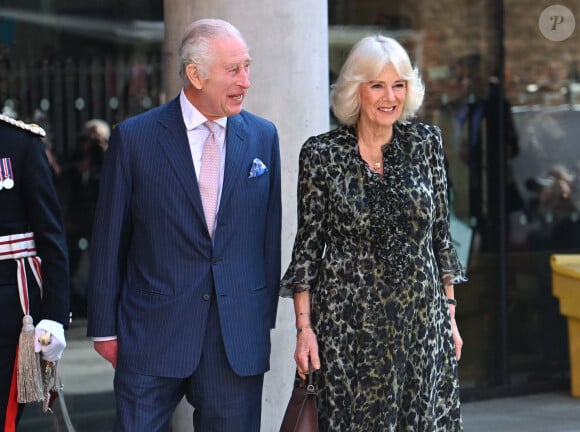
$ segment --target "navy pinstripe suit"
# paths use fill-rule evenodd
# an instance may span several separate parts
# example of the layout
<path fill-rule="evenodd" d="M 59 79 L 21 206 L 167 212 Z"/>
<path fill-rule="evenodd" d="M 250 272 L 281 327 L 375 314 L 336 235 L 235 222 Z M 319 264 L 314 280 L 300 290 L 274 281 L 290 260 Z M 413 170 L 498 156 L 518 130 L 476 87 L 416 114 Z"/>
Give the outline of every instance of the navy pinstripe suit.
<path fill-rule="evenodd" d="M 116 374 L 126 370 L 145 375 L 181 378 L 189 376 L 196 370 L 201 354 L 211 297 L 216 301 L 226 354 L 232 369 L 240 376 L 260 375 L 269 369 L 270 329 L 274 327 L 277 307 L 280 272 L 281 198 L 278 134 L 272 123 L 245 111 L 228 118 L 226 133 L 227 149 L 222 193 L 213 244 L 208 232 L 180 105 L 177 98 L 167 104 L 122 122 L 114 129 L 105 158 L 93 236 L 90 284 L 88 294 L 88 336 L 118 336 L 118 358 Z M 254 158 L 260 158 L 269 169 L 266 174 L 249 179 L 249 171 Z"/>

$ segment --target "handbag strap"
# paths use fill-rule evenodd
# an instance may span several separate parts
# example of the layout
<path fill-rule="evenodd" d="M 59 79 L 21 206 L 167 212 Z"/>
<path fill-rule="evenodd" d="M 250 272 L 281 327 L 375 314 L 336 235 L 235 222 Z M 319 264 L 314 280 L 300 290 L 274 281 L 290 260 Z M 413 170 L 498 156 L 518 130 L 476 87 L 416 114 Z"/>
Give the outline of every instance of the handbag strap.
<path fill-rule="evenodd" d="M 313 383 L 313 379 L 314 371 L 311 363 L 309 360 L 308 367 L 309 367 L 308 380 L 306 387 L 306 390 L 311 394 L 316 394 L 316 389 Z"/>

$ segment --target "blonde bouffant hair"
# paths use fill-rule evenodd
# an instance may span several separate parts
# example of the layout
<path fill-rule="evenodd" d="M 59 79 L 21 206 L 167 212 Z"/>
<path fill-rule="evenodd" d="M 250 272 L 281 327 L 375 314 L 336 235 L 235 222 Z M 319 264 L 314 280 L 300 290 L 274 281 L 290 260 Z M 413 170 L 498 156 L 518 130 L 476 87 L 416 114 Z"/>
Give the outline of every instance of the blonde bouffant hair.
<path fill-rule="evenodd" d="M 423 101 L 425 92 L 425 87 L 417 67 L 413 66 L 407 52 L 395 39 L 381 35 L 372 35 L 364 38 L 355 44 L 351 50 L 341 70 L 336 82 L 331 89 L 331 108 L 338 120 L 345 125 L 354 125 L 358 121 L 361 109 L 360 102 L 360 84 L 374 80 L 381 72 L 387 64 L 391 64 L 400 76 L 407 84 L 407 95 L 399 121 L 406 121 L 415 116 Z"/>

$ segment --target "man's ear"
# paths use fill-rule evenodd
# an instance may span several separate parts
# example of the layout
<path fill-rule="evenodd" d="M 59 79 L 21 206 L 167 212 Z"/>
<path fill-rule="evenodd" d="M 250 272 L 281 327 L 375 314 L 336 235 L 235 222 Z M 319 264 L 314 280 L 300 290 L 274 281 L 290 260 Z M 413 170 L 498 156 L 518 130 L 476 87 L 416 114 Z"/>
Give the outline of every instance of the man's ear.
<path fill-rule="evenodd" d="M 203 86 L 203 81 L 204 81 L 200 76 L 198 68 L 198 66 L 194 64 L 188 64 L 185 69 L 185 72 L 188 79 L 192 85 L 192 86 L 198 90 L 201 90 Z"/>

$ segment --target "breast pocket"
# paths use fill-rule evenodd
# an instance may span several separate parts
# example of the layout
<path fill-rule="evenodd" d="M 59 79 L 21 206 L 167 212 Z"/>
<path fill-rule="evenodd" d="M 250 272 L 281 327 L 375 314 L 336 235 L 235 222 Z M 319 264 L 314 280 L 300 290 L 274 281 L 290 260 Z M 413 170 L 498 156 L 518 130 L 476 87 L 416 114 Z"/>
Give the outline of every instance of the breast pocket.
<path fill-rule="evenodd" d="M 244 181 L 243 187 L 234 192 L 240 201 L 241 208 L 246 208 L 254 214 L 258 213 L 266 209 L 269 197 L 270 177 L 268 172 L 258 177 L 248 178 Z"/>

